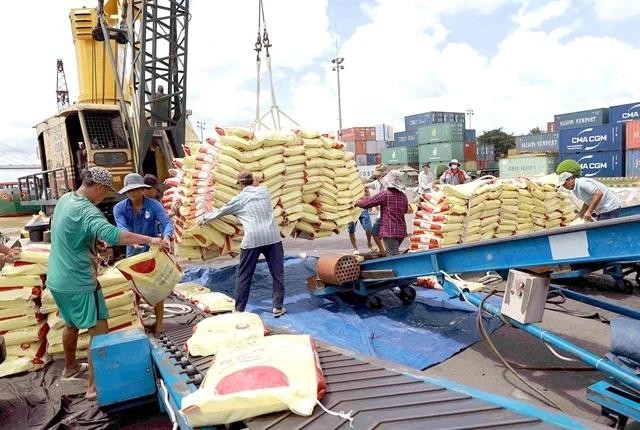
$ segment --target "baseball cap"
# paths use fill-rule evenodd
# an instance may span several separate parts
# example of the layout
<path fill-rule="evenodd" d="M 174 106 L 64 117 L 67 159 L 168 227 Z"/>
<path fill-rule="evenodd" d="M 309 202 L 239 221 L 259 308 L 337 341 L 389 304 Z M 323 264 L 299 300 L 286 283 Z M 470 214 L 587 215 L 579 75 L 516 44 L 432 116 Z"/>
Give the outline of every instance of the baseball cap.
<path fill-rule="evenodd" d="M 124 194 L 129 191 L 141 188 L 145 188 L 147 189 L 151 188 L 149 185 L 145 184 L 142 176 L 136 173 L 131 173 L 126 175 L 124 179 L 124 186 L 119 192 L 120 194 Z"/>
<path fill-rule="evenodd" d="M 562 172 L 562 173 L 558 175 L 558 179 L 557 186 L 561 186 L 569 179 L 574 176 L 572 173 L 568 172 Z"/>
<path fill-rule="evenodd" d="M 94 183 L 108 187 L 115 191 L 113 187 L 113 178 L 111 173 L 107 169 L 103 167 L 96 166 L 86 170 L 89 177 Z"/>

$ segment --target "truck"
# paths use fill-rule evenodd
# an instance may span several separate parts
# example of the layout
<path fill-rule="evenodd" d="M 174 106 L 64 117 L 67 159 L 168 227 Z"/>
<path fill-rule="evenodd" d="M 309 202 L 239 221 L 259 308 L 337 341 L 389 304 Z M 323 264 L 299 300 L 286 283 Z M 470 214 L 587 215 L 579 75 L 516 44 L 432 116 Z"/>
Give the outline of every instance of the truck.
<path fill-rule="evenodd" d="M 100 0 L 95 8 L 76 8 L 70 10 L 70 21 L 77 62 L 79 96 L 78 101 L 36 124 L 37 151 L 43 171 L 17 179 L 24 205 L 41 206 L 50 214 L 60 196 L 80 185 L 80 174 L 83 169 L 99 166 L 107 168 L 113 175 L 114 188 L 119 189 L 127 173 L 154 174 L 161 182 L 168 177 L 172 158 L 184 156 L 185 135 L 187 141 L 200 141 L 189 122 L 186 107 L 186 77 L 189 0 L 137 1 Z M 109 219 L 118 196 L 112 192 L 99 207 Z"/>

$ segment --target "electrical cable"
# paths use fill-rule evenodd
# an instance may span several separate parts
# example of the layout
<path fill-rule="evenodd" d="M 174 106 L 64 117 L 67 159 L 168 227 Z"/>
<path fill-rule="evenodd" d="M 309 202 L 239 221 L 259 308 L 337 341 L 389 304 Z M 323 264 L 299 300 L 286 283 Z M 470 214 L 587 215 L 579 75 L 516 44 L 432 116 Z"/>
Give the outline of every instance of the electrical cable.
<path fill-rule="evenodd" d="M 481 336 L 485 340 L 492 351 L 504 366 L 509 370 L 523 383 L 534 391 L 544 403 L 561 411 L 567 413 L 560 405 L 531 383 L 518 373 L 501 354 L 494 345 L 486 331 L 482 318 L 482 312 L 486 301 L 492 296 L 498 292 L 495 288 L 494 290 L 483 298 L 480 303 L 476 317 L 476 325 Z"/>

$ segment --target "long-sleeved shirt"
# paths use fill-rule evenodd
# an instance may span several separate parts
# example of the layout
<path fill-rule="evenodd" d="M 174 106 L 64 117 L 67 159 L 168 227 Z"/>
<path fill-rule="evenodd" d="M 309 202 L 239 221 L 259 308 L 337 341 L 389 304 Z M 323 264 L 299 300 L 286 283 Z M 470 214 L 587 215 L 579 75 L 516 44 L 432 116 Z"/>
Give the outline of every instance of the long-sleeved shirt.
<path fill-rule="evenodd" d="M 471 180 L 470 176 L 462 169 L 458 168 L 456 172 L 451 169 L 447 169 L 441 176 L 440 179 L 441 184 L 457 185 L 465 183 Z"/>
<path fill-rule="evenodd" d="M 119 229 L 126 231 L 151 237 L 166 236 L 172 237 L 174 233 L 173 226 L 161 203 L 150 198 L 144 197 L 142 209 L 136 215 L 132 202 L 128 199 L 122 201 L 116 204 L 113 211 L 116 224 Z M 140 247 L 127 246 L 126 255 L 129 257 L 148 250 L 148 246 Z"/>
<path fill-rule="evenodd" d="M 427 172 L 421 171 L 418 176 L 418 186 L 419 184 L 418 190 L 421 194 L 425 192 L 432 187 L 432 186 L 434 179 L 433 173 L 430 171 Z"/>
<path fill-rule="evenodd" d="M 394 188 L 388 188 L 373 196 L 359 201 L 355 204 L 361 208 L 370 208 L 376 206 L 380 206 L 381 218 L 380 237 L 393 238 L 403 238 L 407 236 L 407 229 L 405 219 L 405 215 L 408 209 L 408 200 L 405 193 Z"/>
<path fill-rule="evenodd" d="M 238 218 L 242 225 L 244 230 L 244 236 L 241 245 L 241 249 L 250 249 L 273 244 L 281 241 L 280 231 L 273 215 L 272 205 L 268 189 L 264 186 L 247 186 L 224 206 L 210 213 L 205 214 L 203 218 L 204 222 L 208 222 L 224 216 L 233 214 Z"/>
<path fill-rule="evenodd" d="M 48 263 L 47 278 L 47 287 L 54 291 L 66 293 L 84 293 L 94 291 L 96 287 L 96 276 L 98 265 L 96 251 L 96 239 L 101 239 L 110 245 L 117 245 L 120 240 L 121 230 L 109 223 L 100 210 L 85 197 L 72 192 L 61 197 L 55 208 L 52 220 L 51 231 L 51 250 Z"/>

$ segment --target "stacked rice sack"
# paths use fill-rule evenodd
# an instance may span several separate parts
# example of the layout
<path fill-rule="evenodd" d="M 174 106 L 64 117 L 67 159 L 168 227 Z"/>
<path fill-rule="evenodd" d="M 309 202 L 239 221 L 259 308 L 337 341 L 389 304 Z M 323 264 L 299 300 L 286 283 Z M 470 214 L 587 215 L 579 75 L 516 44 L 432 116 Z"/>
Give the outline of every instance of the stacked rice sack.
<path fill-rule="evenodd" d="M 48 247 L 44 246 L 38 247 L 32 247 L 23 249 L 19 260 L 12 264 L 5 265 L 0 273 L 0 333 L 4 338 L 7 351 L 7 358 L 0 366 L 0 377 L 37 369 L 43 366 L 48 360 L 46 353 L 46 337 L 49 327 L 46 322 L 46 317 L 40 312 L 40 308 L 44 276 L 46 275 L 48 256 Z"/>
<path fill-rule="evenodd" d="M 422 195 L 422 200 L 414 222 L 414 229 L 411 239 L 411 250 L 426 250 L 463 243 L 469 243 L 554 228 L 568 225 L 577 218 L 577 208 L 568 193 L 556 188 L 554 175 L 538 178 L 482 179 L 461 185 L 435 186 L 432 192 Z"/>
<path fill-rule="evenodd" d="M 165 192 L 162 200 L 176 227 L 176 255 L 193 260 L 201 260 L 227 254 L 238 255 L 243 233 L 242 226 L 234 216 L 225 216 L 203 227 L 197 226 L 197 218 L 214 209 L 222 207 L 241 191 L 236 178 L 239 171 L 248 170 L 254 174 L 254 178 L 269 190 L 275 217 L 283 237 L 289 236 L 310 239 L 325 237 L 343 231 L 348 224 L 359 216 L 360 210 L 354 207 L 354 203 L 364 196 L 364 189 L 352 153 L 343 151 L 342 145 L 333 138 L 308 130 L 255 132 L 239 128 L 216 128 L 218 136 L 203 143 L 191 143 L 185 146 L 185 158 L 173 160 L 175 168 L 170 171 L 173 177 L 164 182 L 171 187 Z"/>
<path fill-rule="evenodd" d="M 109 312 L 108 324 L 109 332 L 113 332 L 133 328 L 142 328 L 134 307 L 134 295 L 126 278 L 116 268 L 107 268 L 98 278 Z M 47 353 L 54 359 L 59 359 L 64 357 L 62 342 L 62 334 L 65 324 L 61 319 L 54 301 L 53 306 L 49 305 L 44 309 L 48 312 L 47 321 L 50 329 L 47 335 Z M 81 330 L 78 339 L 76 357 L 81 358 L 87 357 L 90 340 L 88 330 Z M 44 291 L 43 302 L 53 302 L 49 289 Z"/>

